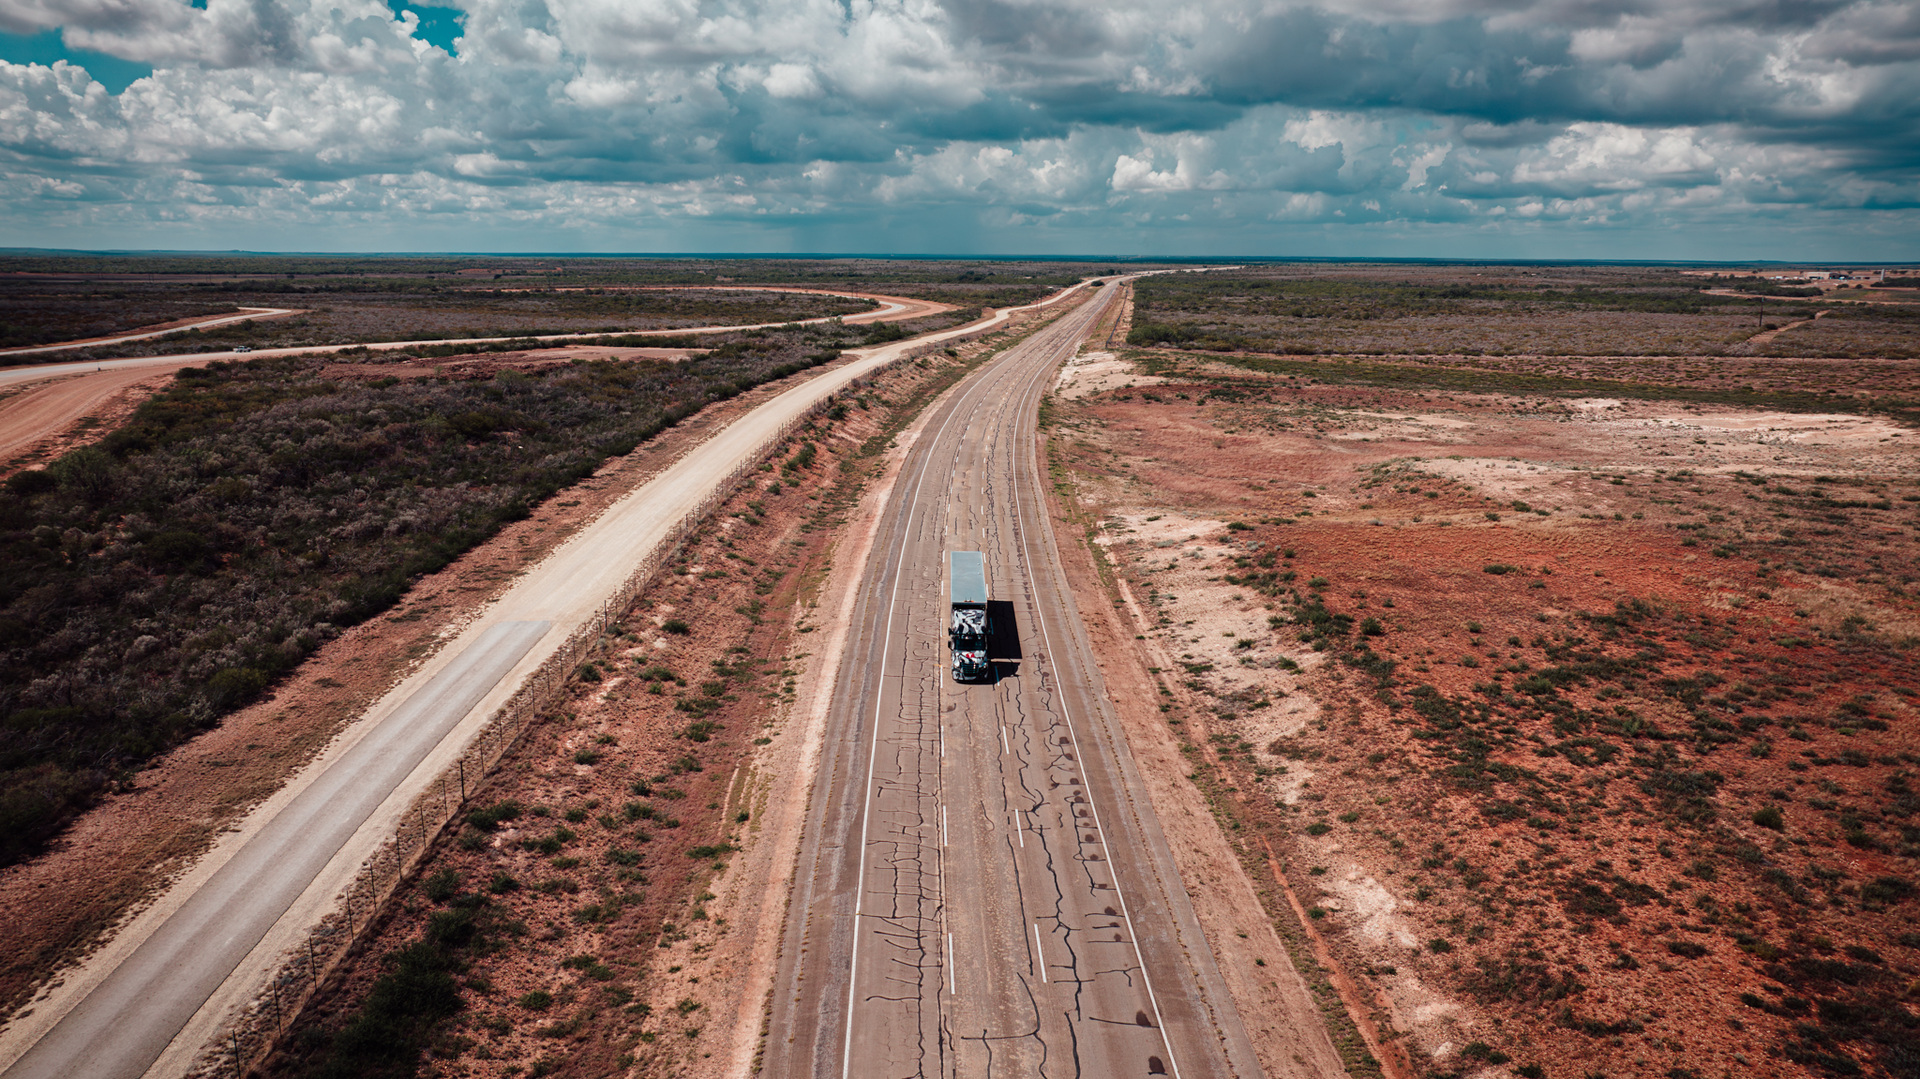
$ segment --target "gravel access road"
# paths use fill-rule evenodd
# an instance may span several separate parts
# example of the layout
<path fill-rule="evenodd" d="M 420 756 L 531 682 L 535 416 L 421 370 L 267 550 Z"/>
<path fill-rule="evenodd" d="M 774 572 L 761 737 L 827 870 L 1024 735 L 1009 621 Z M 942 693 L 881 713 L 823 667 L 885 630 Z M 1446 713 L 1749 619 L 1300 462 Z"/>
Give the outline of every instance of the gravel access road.
<path fill-rule="evenodd" d="M 0 349 L 0 357 L 22 356 L 55 352 L 79 348 L 107 347 L 130 342 L 150 339 L 190 330 L 205 329 L 246 321 L 279 318 L 301 313 L 302 309 L 240 307 L 238 313 L 203 317 L 166 324 L 153 329 L 21 348 Z"/>
<path fill-rule="evenodd" d="M 268 976 L 330 911 L 364 864 L 394 832 L 408 806 L 445 774 L 491 718 L 550 655 L 622 588 L 633 572 L 740 465 L 757 457 L 790 422 L 842 387 L 914 349 L 1002 324 L 1012 310 L 964 327 L 851 353 L 856 358 L 815 374 L 714 433 L 651 481 L 623 498 L 534 567 L 376 704 L 321 756 L 253 812 L 169 889 L 76 969 L 68 971 L 0 1032 L 0 1075 L 7 1079 L 116 1079 L 184 1075 L 239 1010 L 264 990 Z M 244 916 L 221 913 L 235 899 L 244 899 Z M 1035 307 L 1052 305 L 1083 288 L 1077 285 Z"/>
<path fill-rule="evenodd" d="M 105 404 L 114 395 L 145 380 L 214 361 L 331 353 L 358 346 L 384 352 L 443 345 L 496 343 L 523 338 L 445 339 L 370 343 L 363 346 L 333 345 L 259 349 L 244 353 L 227 350 L 198 353 L 0 368 L 0 391 L 46 381 L 0 400 L 0 463 L 44 440 L 60 434 Z M 3 352 L 0 357 L 67 350 L 76 347 L 101 347 L 238 321 L 298 314 L 296 309 L 249 309 L 246 314 L 223 316 L 159 330 Z M 842 318 L 848 324 L 912 319 L 952 309 L 951 305 L 916 299 L 860 293 L 830 293 L 877 301 L 881 308 Z M 766 327 L 782 323 L 635 331 L 642 335 L 707 335 Z M 558 342 L 608 335 L 596 333 L 540 336 L 531 340 Z M 818 292 L 786 288 L 755 289 L 727 285 L 725 291 Z M 802 325 L 829 321 L 825 318 L 806 320 Z"/>
<path fill-rule="evenodd" d="M 764 1074 L 786 1076 L 1255 1076 L 1263 1074 L 1193 912 L 1107 696 L 1064 575 L 1046 508 L 1036 425 L 1039 402 L 1057 365 L 1072 355 L 1119 290 L 1110 287 L 968 377 L 938 404 L 912 447 L 882 516 L 835 690 L 774 989 Z M 957 549 L 986 553 L 997 678 L 988 684 L 957 684 L 948 672 L 946 554 Z"/>

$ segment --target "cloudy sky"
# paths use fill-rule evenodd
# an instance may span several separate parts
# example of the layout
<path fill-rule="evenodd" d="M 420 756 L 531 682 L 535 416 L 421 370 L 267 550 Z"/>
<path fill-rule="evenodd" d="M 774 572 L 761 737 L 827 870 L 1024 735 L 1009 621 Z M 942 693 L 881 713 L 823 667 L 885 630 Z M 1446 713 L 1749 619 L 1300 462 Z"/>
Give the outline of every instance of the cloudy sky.
<path fill-rule="evenodd" d="M 447 8 L 363 0 L 0 0 L 0 246 L 316 250 L 897 252 L 1920 260 L 1920 2 L 1905 0 L 1362 0 L 1316 5 L 1276 0 L 456 0 Z"/>

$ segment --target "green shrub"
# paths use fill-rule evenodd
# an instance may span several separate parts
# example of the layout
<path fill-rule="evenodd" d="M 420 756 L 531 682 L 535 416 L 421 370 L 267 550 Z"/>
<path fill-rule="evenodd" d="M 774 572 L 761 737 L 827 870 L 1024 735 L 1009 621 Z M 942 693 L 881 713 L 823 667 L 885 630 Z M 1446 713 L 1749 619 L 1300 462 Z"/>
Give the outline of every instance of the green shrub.
<path fill-rule="evenodd" d="M 665 621 L 661 627 L 663 632 L 675 635 L 688 635 L 691 631 L 689 625 L 683 620 L 675 618 Z"/>
<path fill-rule="evenodd" d="M 515 800 L 507 799 L 484 808 L 479 808 L 469 812 L 466 819 L 469 825 L 481 832 L 494 832 L 504 822 L 518 818 L 522 814 L 524 807 Z"/>
<path fill-rule="evenodd" d="M 1466 1059 L 1482 1061 L 1489 1064 L 1496 1065 L 1508 1062 L 1511 1058 L 1506 1054 L 1483 1042 L 1473 1041 L 1462 1048 L 1461 1055 Z"/>
<path fill-rule="evenodd" d="M 23 498 L 51 492 L 59 488 L 59 483 L 55 477 L 43 469 L 21 471 L 8 478 L 5 485 L 12 494 Z"/>
<path fill-rule="evenodd" d="M 249 667 L 226 668 L 214 674 L 207 684 L 207 696 L 218 708 L 231 708 L 250 701 L 264 690 L 270 681 L 265 671 Z"/>
<path fill-rule="evenodd" d="M 1756 825 L 1776 831 L 1783 831 L 1785 823 L 1784 814 L 1778 806 L 1768 805 L 1754 811 L 1751 817 L 1752 822 Z"/>
<path fill-rule="evenodd" d="M 1861 899 L 1864 905 L 1879 907 L 1903 902 L 1914 894 L 1914 885 L 1904 878 L 1885 874 L 1861 886 Z"/>
<path fill-rule="evenodd" d="M 437 871 L 423 881 L 423 890 L 428 899 L 436 903 L 444 903 L 453 898 L 458 893 L 460 884 L 460 874 L 449 866 Z"/>

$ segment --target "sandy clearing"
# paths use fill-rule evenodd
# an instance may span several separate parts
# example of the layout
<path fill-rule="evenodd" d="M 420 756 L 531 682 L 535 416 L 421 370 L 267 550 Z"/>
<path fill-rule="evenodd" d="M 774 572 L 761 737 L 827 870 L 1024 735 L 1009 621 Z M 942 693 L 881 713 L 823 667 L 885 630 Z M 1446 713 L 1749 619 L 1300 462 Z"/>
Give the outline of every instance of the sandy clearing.
<path fill-rule="evenodd" d="M 1179 874 L 1248 1035 L 1267 1074 L 1294 1079 L 1345 1075 L 1308 986 L 1290 961 L 1272 921 L 1264 915 L 1259 893 L 1265 882 L 1257 882 L 1237 856 L 1201 792 L 1191 781 L 1191 765 L 1152 702 L 1161 698 L 1154 669 L 1175 670 L 1169 651 L 1176 646 L 1134 632 L 1152 625 L 1153 612 L 1121 574 L 1113 578 L 1117 605 L 1094 569 L 1092 548 L 1062 543 L 1061 556 L 1076 593 L 1091 642 L 1102 660 L 1100 667 L 1144 789 L 1168 841 Z M 1257 956 L 1262 966 L 1245 962 Z"/>
<path fill-rule="evenodd" d="M 1753 434 L 1758 438 L 1770 436 L 1769 441 L 1783 440 L 1816 444 L 1815 438 L 1827 440 L 1824 444 L 1842 444 L 1905 436 L 1909 429 L 1890 421 L 1850 414 L 1759 412 L 1741 412 L 1720 414 L 1669 414 L 1652 417 L 1653 422 L 1665 426 L 1731 433 Z"/>
<path fill-rule="evenodd" d="M 1106 350 L 1081 353 L 1063 364 L 1054 383 L 1054 392 L 1064 399 L 1076 399 L 1087 395 L 1130 386 L 1145 386 L 1166 383 L 1166 378 L 1140 373 L 1133 362 Z"/>

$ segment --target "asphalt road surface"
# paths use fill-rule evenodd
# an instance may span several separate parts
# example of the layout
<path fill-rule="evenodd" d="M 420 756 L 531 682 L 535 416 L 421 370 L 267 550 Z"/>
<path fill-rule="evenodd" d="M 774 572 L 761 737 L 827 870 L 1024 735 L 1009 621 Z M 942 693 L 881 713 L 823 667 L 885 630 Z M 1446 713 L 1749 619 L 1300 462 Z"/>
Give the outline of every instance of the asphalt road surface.
<path fill-rule="evenodd" d="M 936 409 L 909 455 L 882 519 L 831 712 L 775 987 L 764 1074 L 787 1076 L 1255 1076 L 1262 1073 L 1202 935 L 1114 718 L 1064 578 L 1041 497 L 1035 425 L 1038 403 L 1056 365 L 1072 353 L 1117 290 L 1108 288 L 967 379 Z M 983 550 L 993 599 L 995 680 L 984 685 L 953 682 L 945 640 L 947 551 Z"/>
<path fill-rule="evenodd" d="M 180 1030 L 390 793 L 551 627 L 549 622 L 511 622 L 492 625 L 477 642 L 405 701 L 264 828 L 257 839 L 226 863 L 120 965 L 114 978 L 82 1001 L 4 1073 L 5 1079 L 136 1079 L 147 1072 Z"/>

